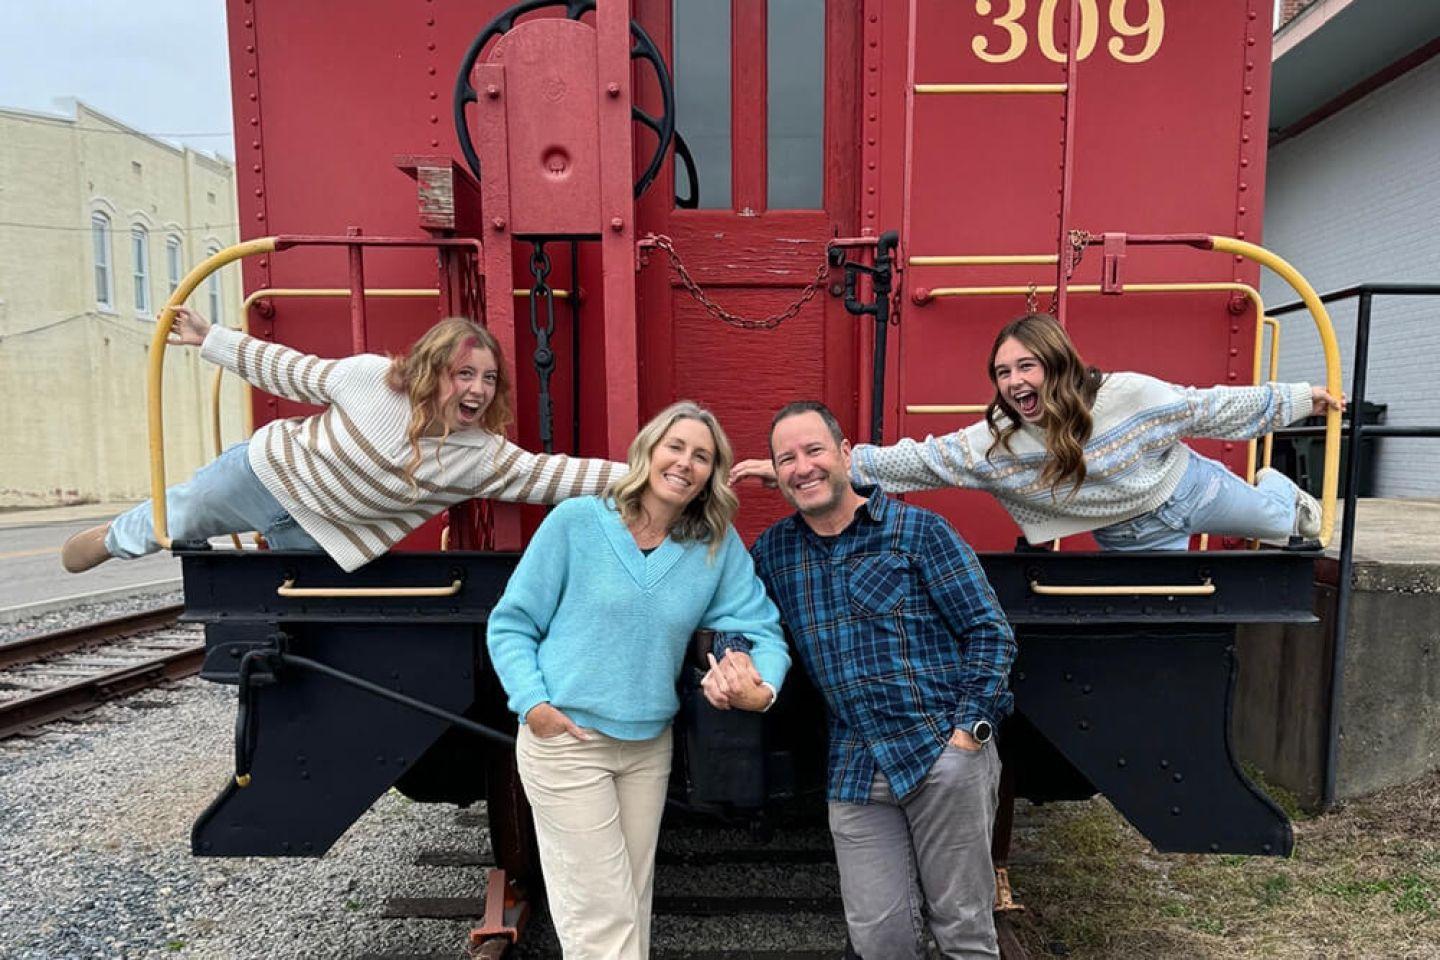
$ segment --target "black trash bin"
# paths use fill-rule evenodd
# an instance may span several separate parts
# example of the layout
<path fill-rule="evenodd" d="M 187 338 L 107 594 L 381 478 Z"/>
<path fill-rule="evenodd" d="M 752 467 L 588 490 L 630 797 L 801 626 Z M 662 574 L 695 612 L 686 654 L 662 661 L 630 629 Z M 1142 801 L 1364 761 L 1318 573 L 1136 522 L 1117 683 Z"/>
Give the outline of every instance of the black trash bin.
<path fill-rule="evenodd" d="M 1281 438 L 1276 439 L 1273 459 L 1275 467 L 1295 478 L 1299 486 L 1318 498 L 1322 493 L 1324 470 L 1324 436 Z M 1358 497 L 1370 497 L 1375 495 L 1375 476 L 1380 437 L 1362 437 Z M 1349 453 L 1348 420 L 1354 409 L 1352 404 L 1342 416 L 1338 498 L 1346 497 Z M 1389 405 L 1367 401 L 1363 403 L 1361 425 L 1376 425 L 1384 423 Z M 1325 416 L 1311 416 L 1301 421 L 1302 426 L 1324 426 Z M 1282 457 L 1281 444 L 1290 443 L 1290 450 Z M 1285 468 L 1293 462 L 1293 471 Z M 1282 465 L 1282 458 L 1290 461 Z"/>

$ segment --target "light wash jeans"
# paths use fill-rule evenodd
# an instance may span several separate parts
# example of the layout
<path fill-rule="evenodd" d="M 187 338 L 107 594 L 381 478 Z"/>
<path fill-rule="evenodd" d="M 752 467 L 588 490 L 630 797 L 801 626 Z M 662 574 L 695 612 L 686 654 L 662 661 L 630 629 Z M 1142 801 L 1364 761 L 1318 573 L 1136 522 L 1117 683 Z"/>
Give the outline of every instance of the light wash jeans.
<path fill-rule="evenodd" d="M 847 925 L 854 952 L 864 960 L 920 960 L 924 957 L 922 904 L 928 910 L 929 926 L 946 960 L 992 960 L 999 956 L 993 917 L 995 878 L 991 857 L 991 841 L 998 800 L 1000 761 L 994 741 L 973 752 L 948 744 L 919 786 L 903 799 L 896 799 L 883 772 L 876 771 L 867 804 L 829 802 L 829 823 L 835 847 Z"/>
<path fill-rule="evenodd" d="M 1253 487 L 1218 462 L 1190 451 L 1189 463 L 1176 490 L 1166 502 L 1151 512 L 1092 531 L 1095 540 L 1103 550 L 1186 550 L 1192 533 L 1285 541 L 1295 530 L 1297 485 L 1279 473 L 1269 472 Z"/>
<path fill-rule="evenodd" d="M 168 531 L 173 541 L 207 540 L 215 536 L 252 531 L 261 532 L 272 549 L 322 552 L 320 546 L 300 527 L 258 479 L 248 461 L 248 442 L 239 442 L 197 472 L 190 481 L 166 489 Z M 151 500 L 147 500 L 113 519 L 104 545 L 113 557 L 135 558 L 161 549 L 154 538 Z"/>

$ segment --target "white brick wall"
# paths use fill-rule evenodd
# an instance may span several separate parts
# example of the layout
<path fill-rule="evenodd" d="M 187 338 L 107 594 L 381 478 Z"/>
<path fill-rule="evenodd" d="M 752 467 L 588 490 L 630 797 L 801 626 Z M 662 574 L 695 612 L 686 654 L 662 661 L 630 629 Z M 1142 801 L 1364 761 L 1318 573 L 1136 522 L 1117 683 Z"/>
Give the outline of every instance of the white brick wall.
<path fill-rule="evenodd" d="M 1440 60 L 1438 56 L 1269 152 L 1264 245 L 1289 260 L 1321 293 L 1365 282 L 1440 282 Z M 1440 374 L 1440 298 L 1384 298 L 1373 301 L 1367 399 L 1388 404 L 1388 425 L 1440 425 L 1440 408 L 1431 392 Z M 1376 494 L 1393 497 L 1440 497 L 1440 439 L 1381 439 Z M 1324 375 L 1318 338 L 1305 312 L 1283 317 L 1280 378 L 1318 380 Z M 1353 358 L 1357 299 L 1330 305 L 1340 344 L 1348 392 Z M 1296 299 L 1286 283 L 1267 273 L 1261 288 L 1266 303 L 1273 306 Z"/>

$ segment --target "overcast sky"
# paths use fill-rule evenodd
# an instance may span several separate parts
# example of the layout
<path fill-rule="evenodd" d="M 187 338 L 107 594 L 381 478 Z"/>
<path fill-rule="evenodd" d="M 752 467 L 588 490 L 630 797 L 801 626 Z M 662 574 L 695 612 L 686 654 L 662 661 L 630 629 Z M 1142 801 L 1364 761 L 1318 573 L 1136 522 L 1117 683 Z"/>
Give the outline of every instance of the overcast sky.
<path fill-rule="evenodd" d="M 203 151 L 234 157 L 224 0 L 0 0 L 0 106 L 59 114 L 55 98 L 74 97 L 132 127 Z"/>

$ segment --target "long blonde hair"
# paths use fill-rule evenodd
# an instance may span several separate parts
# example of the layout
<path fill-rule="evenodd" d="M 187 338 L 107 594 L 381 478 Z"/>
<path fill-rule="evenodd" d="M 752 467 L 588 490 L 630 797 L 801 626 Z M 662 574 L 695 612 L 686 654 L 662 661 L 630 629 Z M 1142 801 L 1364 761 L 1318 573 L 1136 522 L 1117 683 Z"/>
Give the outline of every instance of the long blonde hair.
<path fill-rule="evenodd" d="M 1073 496 L 1085 479 L 1087 470 L 1084 458 L 1084 447 L 1093 430 L 1092 405 L 1104 375 L 1098 368 L 1085 364 L 1063 327 L 1050 314 L 1030 313 L 1014 319 L 998 332 L 989 355 L 987 373 L 996 393 L 984 412 L 987 424 L 997 446 L 1014 456 L 1009 442 L 1024 420 L 1004 399 L 996 379 L 995 360 L 999 348 L 1012 337 L 1033 354 L 1043 367 L 1045 376 L 1039 393 L 1042 413 L 1040 424 L 1044 431 L 1047 458 L 1040 474 L 1041 480 L 1049 484 L 1053 497 L 1061 484 L 1069 481 L 1073 483 L 1069 496 Z M 985 457 L 990 459 L 994 445 Z"/>
<path fill-rule="evenodd" d="M 445 383 L 457 361 L 472 349 L 489 350 L 497 365 L 497 381 L 493 398 L 481 415 L 480 428 L 493 433 L 502 433 L 512 418 L 512 386 L 508 378 L 503 353 L 495 337 L 483 327 L 467 318 L 453 317 L 438 322 L 425 333 L 402 355 L 392 357 L 386 383 L 396 391 L 406 394 L 410 407 L 407 435 L 411 456 L 402 469 L 413 495 L 418 489 L 413 476 L 422 459 L 419 440 L 431 423 L 442 423 L 442 433 L 435 452 L 438 460 L 440 447 L 449 434 L 449 425 L 440 398 Z"/>
<path fill-rule="evenodd" d="M 681 419 L 696 420 L 708 428 L 715 445 L 715 459 L 704 489 L 688 503 L 667 533 L 678 542 L 697 541 L 708 544 L 712 559 L 724 541 L 738 508 L 738 499 L 728 485 L 728 475 L 734 458 L 731 444 L 712 412 L 691 401 L 679 401 L 664 409 L 641 428 L 628 449 L 628 470 L 609 486 L 605 495 L 613 499 L 622 519 L 628 524 L 643 517 L 642 496 L 648 485 L 654 450 L 672 426 Z"/>

